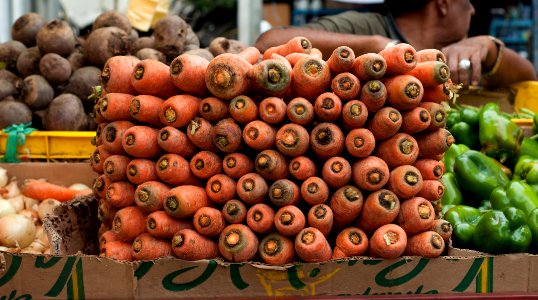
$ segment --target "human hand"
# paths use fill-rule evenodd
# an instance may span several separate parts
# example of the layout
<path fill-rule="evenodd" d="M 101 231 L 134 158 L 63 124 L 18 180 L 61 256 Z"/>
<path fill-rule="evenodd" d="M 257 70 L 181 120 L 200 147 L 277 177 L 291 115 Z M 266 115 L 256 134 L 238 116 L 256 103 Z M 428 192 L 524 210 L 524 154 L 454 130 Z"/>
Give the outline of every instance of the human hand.
<path fill-rule="evenodd" d="M 462 83 L 466 88 L 470 85 L 475 86 L 479 85 L 482 72 L 482 64 L 487 58 L 489 46 L 492 42 L 488 36 L 477 36 L 475 37 L 467 38 L 443 48 L 442 50 L 445 54 L 447 59 L 447 64 L 451 73 L 451 78 L 454 83 Z"/>

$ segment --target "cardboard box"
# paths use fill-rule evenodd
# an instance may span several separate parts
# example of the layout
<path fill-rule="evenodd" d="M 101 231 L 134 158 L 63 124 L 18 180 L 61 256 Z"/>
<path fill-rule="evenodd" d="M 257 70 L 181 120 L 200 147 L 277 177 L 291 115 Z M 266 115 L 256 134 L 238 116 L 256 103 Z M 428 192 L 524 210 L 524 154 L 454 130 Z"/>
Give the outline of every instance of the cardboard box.
<path fill-rule="evenodd" d="M 493 102 L 497 103 L 500 107 L 501 111 L 509 113 L 514 113 L 514 103 L 515 95 L 513 90 L 505 90 L 491 91 L 479 89 L 468 89 L 470 90 L 460 91 L 457 99 L 457 103 L 470 105 L 479 107 L 489 102 Z"/>
<path fill-rule="evenodd" d="M 55 256 L 15 254 L 0 251 L 0 299 L 56 298 L 61 299 L 159 299 L 227 297 L 326 296 L 344 296 L 418 294 L 449 294 L 461 296 L 471 293 L 538 293 L 538 256 L 522 254 L 492 256 L 473 251 L 450 248 L 448 256 L 432 259 L 417 257 L 402 257 L 397 259 L 385 260 L 364 257 L 313 264 L 297 263 L 278 268 L 259 263 L 226 263 L 221 260 L 185 261 L 175 258 L 164 258 L 152 261 L 125 263 L 83 254 Z M 96 231 L 96 216 L 87 210 L 98 201 L 93 198 L 70 203 L 63 206 L 52 230 L 58 230 L 71 238 L 53 242 L 64 244 L 56 250 L 73 254 L 95 242 L 95 237 L 79 231 Z M 22 178 L 48 170 L 52 182 L 54 174 L 74 174 L 75 168 L 84 167 L 70 164 L 37 164 L 29 166 L 22 165 L 8 165 L 10 173 L 15 173 Z M 85 175 L 89 181 L 96 175 L 88 168 Z M 73 178 L 64 177 L 65 184 L 73 183 Z"/>

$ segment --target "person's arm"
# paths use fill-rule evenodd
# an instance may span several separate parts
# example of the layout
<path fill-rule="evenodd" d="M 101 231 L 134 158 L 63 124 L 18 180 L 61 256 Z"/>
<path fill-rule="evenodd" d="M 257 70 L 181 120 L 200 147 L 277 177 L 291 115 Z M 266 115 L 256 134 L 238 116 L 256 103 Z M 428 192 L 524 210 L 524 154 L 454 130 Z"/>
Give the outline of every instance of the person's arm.
<path fill-rule="evenodd" d="M 524 58 L 513 50 L 505 47 L 501 55 L 501 61 L 499 66 L 495 73 L 490 76 L 485 78 L 488 85 L 493 86 L 505 86 L 515 82 L 533 80 L 537 80 L 537 76 L 536 71 L 532 63 L 528 60 Z"/>
<path fill-rule="evenodd" d="M 292 38 L 298 36 L 306 37 L 311 42 L 313 47 L 319 49 L 323 54 L 323 58 L 327 59 L 336 48 L 344 45 L 352 48 L 356 56 L 366 53 L 372 52 L 377 53 L 383 49 L 391 40 L 385 37 L 377 35 L 368 36 L 364 35 L 345 34 L 306 28 L 278 28 L 272 29 L 262 34 L 256 41 L 255 46 L 262 52 L 271 47 L 283 44 Z"/>

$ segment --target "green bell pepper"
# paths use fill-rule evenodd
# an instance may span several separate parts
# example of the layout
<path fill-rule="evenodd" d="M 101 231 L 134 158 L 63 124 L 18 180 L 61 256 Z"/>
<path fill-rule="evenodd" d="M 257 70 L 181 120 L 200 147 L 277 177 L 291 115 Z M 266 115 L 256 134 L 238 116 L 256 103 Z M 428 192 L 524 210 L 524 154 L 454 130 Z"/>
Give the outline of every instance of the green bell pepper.
<path fill-rule="evenodd" d="M 493 158 L 489 157 L 482 153 L 474 150 L 470 150 L 456 157 L 454 167 L 454 172 L 458 182 L 463 191 L 468 193 L 471 197 L 464 197 L 465 200 L 475 199 L 474 203 L 478 204 L 480 200 L 489 199 L 492 191 L 498 187 L 504 187 L 509 183 L 509 179 L 497 162 Z"/>
<path fill-rule="evenodd" d="M 534 134 L 538 134 L 538 114 L 535 113 L 533 117 L 533 127 L 532 125 L 533 132 Z"/>
<path fill-rule="evenodd" d="M 493 209 L 492 208 L 491 201 L 489 200 L 483 200 L 482 202 L 481 200 L 480 206 L 477 208 L 483 213 Z"/>
<path fill-rule="evenodd" d="M 535 158 L 529 155 L 520 155 L 517 160 L 514 169 L 513 176 L 512 180 L 522 180 L 526 179 L 528 173 L 532 168 L 534 165 L 538 165 L 538 158 Z"/>
<path fill-rule="evenodd" d="M 448 172 L 443 174 L 441 178 L 441 182 L 443 183 L 444 187 L 444 192 L 441 198 L 441 202 L 443 206 L 450 205 L 458 205 L 462 204 L 463 200 L 463 196 L 458 185 L 458 183 L 454 174 L 455 173 Z"/>
<path fill-rule="evenodd" d="M 480 108 L 477 107 L 463 106 L 459 110 L 461 121 L 464 122 L 468 124 L 473 128 L 477 128 L 479 125 L 479 118 Z"/>
<path fill-rule="evenodd" d="M 496 158 L 502 163 L 507 159 L 518 154 L 521 142 L 523 138 L 523 130 L 516 124 L 505 114 L 501 112 L 498 104 L 491 102 L 484 105 L 479 114 L 479 139 L 482 147 L 482 151 L 487 155 Z"/>
<path fill-rule="evenodd" d="M 449 148 L 445 153 L 442 160 L 445 167 L 445 172 L 449 172 L 453 173 L 454 172 L 454 168 L 455 158 L 461 154 L 465 153 L 466 151 L 471 150 L 466 145 L 462 144 L 452 144 Z"/>
<path fill-rule="evenodd" d="M 509 207 L 502 210 L 492 210 L 485 213 L 476 226 L 473 238 L 473 243 L 478 250 L 492 254 L 513 253 L 519 253 L 526 252 L 531 244 L 532 240 L 532 233 L 530 228 L 527 224 L 527 217 L 523 211 L 514 207 Z"/>
<path fill-rule="evenodd" d="M 534 209 L 538 208 L 538 196 L 530 185 L 522 181 L 512 181 L 505 187 L 507 188 L 499 187 L 495 188 L 491 194 L 490 200 L 493 209 L 500 210 L 509 207 L 514 207 L 522 210 L 528 216 Z"/>
<path fill-rule="evenodd" d="M 460 113 L 458 110 L 451 109 L 447 114 L 446 123 L 446 128 L 450 128 L 455 124 L 459 122 L 461 122 L 461 118 Z"/>
<path fill-rule="evenodd" d="M 538 158 L 538 141 L 532 138 L 524 138 L 521 143 L 519 154 L 520 155 L 528 155 L 535 158 Z"/>
<path fill-rule="evenodd" d="M 530 249 L 532 253 L 538 253 L 538 209 L 534 209 L 528 216 L 527 219 L 527 223 L 529 226 L 532 233 L 532 243 Z"/>
<path fill-rule="evenodd" d="M 480 149 L 480 142 L 476 128 L 471 127 L 468 123 L 463 122 L 459 122 L 452 126 L 449 130 L 455 139 L 457 144 L 463 144 L 467 146 L 471 149 Z"/>
<path fill-rule="evenodd" d="M 470 206 L 462 205 L 456 205 L 448 210 L 444 215 L 444 219 L 451 223 L 453 228 L 452 237 L 455 246 L 463 248 L 472 248 L 473 242 L 473 237 L 475 234 L 475 230 L 476 226 L 482 217 L 482 213 L 476 208 Z"/>

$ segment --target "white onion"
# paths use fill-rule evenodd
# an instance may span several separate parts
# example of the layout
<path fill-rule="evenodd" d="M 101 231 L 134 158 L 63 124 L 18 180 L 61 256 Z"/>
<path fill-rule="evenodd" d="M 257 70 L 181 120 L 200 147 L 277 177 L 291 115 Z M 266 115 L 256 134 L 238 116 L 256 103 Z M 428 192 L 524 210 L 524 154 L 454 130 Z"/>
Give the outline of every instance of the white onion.
<path fill-rule="evenodd" d="M 8 181 L 7 170 L 3 168 L 0 167 L 0 187 L 3 187 L 7 185 Z"/>
<path fill-rule="evenodd" d="M 7 201 L 11 203 L 14 208 L 15 208 L 16 212 L 20 212 L 25 206 L 22 194 L 14 197 L 6 199 Z"/>
<path fill-rule="evenodd" d="M 50 247 L 50 242 L 48 237 L 45 231 L 44 230 L 43 226 L 39 225 L 37 226 L 36 227 L 36 237 L 34 241 L 35 243 L 36 241 L 38 242 L 44 246 L 46 248 Z"/>
<path fill-rule="evenodd" d="M 30 245 L 35 238 L 36 231 L 36 227 L 31 219 L 22 215 L 16 214 L 12 214 L 0 218 L 0 245 L 8 247 L 26 248 L 29 244 Z"/>
<path fill-rule="evenodd" d="M 5 198 L 11 198 L 17 196 L 18 196 L 21 194 L 20 189 L 19 189 L 17 180 L 13 179 L 5 186 L 5 189 L 7 189 L 7 193 L 5 196 Z"/>
<path fill-rule="evenodd" d="M 34 210 L 32 211 L 37 211 L 38 206 L 40 202 L 39 200 L 24 196 L 23 195 L 23 200 L 25 205 L 25 209 Z"/>
<path fill-rule="evenodd" d="M 52 254 L 52 251 L 50 247 L 46 249 L 43 251 L 43 254 L 50 254 L 48 255 Z"/>
<path fill-rule="evenodd" d="M 34 240 L 29 246 L 23 249 L 24 253 L 25 252 L 28 250 L 34 250 L 38 252 L 40 254 L 42 254 L 44 250 L 46 250 L 47 247 L 39 242 L 40 241 Z"/>
<path fill-rule="evenodd" d="M 90 189 L 87 185 L 80 183 L 76 183 L 71 185 L 70 184 L 69 189 L 80 191 L 81 191 L 85 190 Z"/>
<path fill-rule="evenodd" d="M 38 214 L 36 210 L 24 209 L 20 211 L 17 213 L 28 217 L 37 225 L 40 222 Z"/>
<path fill-rule="evenodd" d="M 7 215 L 14 214 L 16 213 L 16 210 L 10 202 L 4 199 L 0 199 L 0 218 Z"/>
<path fill-rule="evenodd" d="M 61 203 L 60 201 L 53 199 L 45 199 L 39 204 L 38 209 L 38 215 L 41 221 L 43 221 L 46 215 L 49 214 L 53 214 L 54 208 L 60 205 Z"/>
<path fill-rule="evenodd" d="M 22 249 L 21 253 L 32 254 L 43 254 L 43 252 L 36 249 L 30 248 L 29 247 Z"/>

